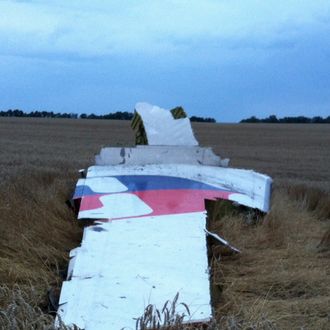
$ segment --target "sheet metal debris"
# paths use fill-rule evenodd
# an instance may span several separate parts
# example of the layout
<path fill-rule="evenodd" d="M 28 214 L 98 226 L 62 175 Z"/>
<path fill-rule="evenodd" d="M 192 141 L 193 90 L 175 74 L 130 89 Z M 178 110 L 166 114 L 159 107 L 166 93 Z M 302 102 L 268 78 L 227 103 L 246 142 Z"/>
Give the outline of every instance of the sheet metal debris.
<path fill-rule="evenodd" d="M 136 107 L 135 127 L 143 125 L 145 137 L 149 145 L 132 148 L 103 148 L 95 160 L 95 166 L 91 166 L 78 181 L 73 198 L 79 221 L 92 220 L 94 225 L 85 227 L 81 246 L 71 251 L 67 282 L 63 283 L 58 314 L 66 325 L 74 324 L 84 329 L 135 329 L 135 320 L 140 316 L 147 305 L 153 304 L 161 308 L 166 301 L 172 298 L 179 292 L 181 300 L 189 306 L 191 314 L 189 321 L 209 320 L 212 316 L 206 240 L 207 233 L 236 252 L 240 251 L 217 235 L 207 231 L 206 222 L 205 199 L 225 199 L 266 212 L 269 208 L 271 181 L 269 177 L 252 171 L 228 168 L 228 162 L 215 155 L 210 148 L 198 147 L 189 122 L 182 112 L 175 114 L 181 118 L 176 120 L 171 112 L 143 103 L 138 103 Z"/>
<path fill-rule="evenodd" d="M 196 146 L 151 146 L 139 145 L 135 147 L 119 148 L 102 148 L 99 154 L 95 156 L 95 165 L 99 165 L 103 166 L 110 165 L 136 165 L 159 164 L 182 164 L 199 165 L 219 166 L 228 167 L 229 159 L 221 159 L 219 156 L 215 155 L 211 148 L 208 148 Z"/>
<path fill-rule="evenodd" d="M 209 231 L 206 229 L 203 230 L 207 233 L 206 234 L 212 237 L 222 244 L 223 245 L 227 247 L 233 251 L 237 253 L 240 253 L 241 251 L 235 247 L 230 244 L 229 242 L 222 238 L 218 235 Z"/>
<path fill-rule="evenodd" d="M 148 145 L 171 145 L 176 146 L 180 145 L 189 146 L 197 146 L 198 142 L 195 138 L 191 127 L 189 118 L 184 118 L 184 116 L 180 116 L 176 119 L 174 114 L 157 106 L 151 105 L 147 103 L 137 103 L 135 107 L 136 112 L 139 116 L 138 122 L 142 121 L 143 125 L 143 129 L 145 133 Z M 133 128 L 137 126 L 134 123 L 136 118 L 133 118 Z"/>

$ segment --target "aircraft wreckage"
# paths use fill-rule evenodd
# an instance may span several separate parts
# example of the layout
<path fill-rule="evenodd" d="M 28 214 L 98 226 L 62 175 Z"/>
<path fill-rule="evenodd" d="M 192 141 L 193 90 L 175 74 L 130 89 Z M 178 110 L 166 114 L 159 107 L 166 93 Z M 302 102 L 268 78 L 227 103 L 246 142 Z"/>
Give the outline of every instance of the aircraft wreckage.
<path fill-rule="evenodd" d="M 79 221 L 86 221 L 81 246 L 71 251 L 67 280 L 62 284 L 57 321 L 61 320 L 66 325 L 74 325 L 87 330 L 136 329 L 136 320 L 150 303 L 160 308 L 179 292 L 180 298 L 189 308 L 190 315 L 186 322 L 209 321 L 212 316 L 206 234 L 218 238 L 222 244 L 229 245 L 226 241 L 206 230 L 206 219 L 205 200 L 225 199 L 266 213 L 269 208 L 272 181 L 270 177 L 248 170 L 228 168 L 228 161 L 215 155 L 210 148 L 200 147 L 194 136 L 189 120 L 182 109 L 169 111 L 144 103 L 137 103 L 131 127 L 136 131 L 136 147 L 112 148 L 103 148 L 95 158 L 95 165 L 88 168 L 83 177 L 78 180 L 73 198 Z"/>

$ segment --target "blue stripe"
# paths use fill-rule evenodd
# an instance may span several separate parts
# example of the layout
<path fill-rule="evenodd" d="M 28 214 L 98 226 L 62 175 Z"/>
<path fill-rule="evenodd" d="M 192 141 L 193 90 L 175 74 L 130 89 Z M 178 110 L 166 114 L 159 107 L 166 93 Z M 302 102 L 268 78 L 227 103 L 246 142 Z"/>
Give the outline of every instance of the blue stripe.
<path fill-rule="evenodd" d="M 167 176 L 149 175 L 123 175 L 119 176 L 112 176 L 117 179 L 124 185 L 129 189 L 125 192 L 132 192 L 152 190 L 201 190 L 224 191 L 229 191 L 229 189 L 224 188 L 220 188 L 207 184 L 193 180 L 183 178 Z M 78 198 L 82 196 L 93 195 L 98 194 L 98 192 L 93 190 L 87 185 L 82 186 L 77 186 L 73 198 Z"/>
<path fill-rule="evenodd" d="M 77 186 L 76 185 L 75 191 L 73 197 L 73 199 L 81 198 L 83 196 L 88 196 L 92 195 L 99 194 L 98 192 L 94 192 L 89 186 L 85 185 L 79 186 L 81 185 Z"/>
<path fill-rule="evenodd" d="M 84 193 L 85 189 L 90 187 L 88 187 L 84 185 L 76 185 L 73 197 L 73 199 L 75 199 L 79 198 L 84 195 L 89 195 L 86 193 Z M 91 190 L 90 188 L 89 190 Z M 93 192 L 92 193 L 93 195 Z"/>
<path fill-rule="evenodd" d="M 119 181 L 127 187 L 129 192 L 143 191 L 148 190 L 175 190 L 179 189 L 200 190 L 214 190 L 216 191 L 221 190 L 225 190 L 204 183 L 188 179 L 176 177 L 167 176 L 145 175 L 136 175 L 128 176 L 122 175 L 124 176 L 115 176 Z"/>

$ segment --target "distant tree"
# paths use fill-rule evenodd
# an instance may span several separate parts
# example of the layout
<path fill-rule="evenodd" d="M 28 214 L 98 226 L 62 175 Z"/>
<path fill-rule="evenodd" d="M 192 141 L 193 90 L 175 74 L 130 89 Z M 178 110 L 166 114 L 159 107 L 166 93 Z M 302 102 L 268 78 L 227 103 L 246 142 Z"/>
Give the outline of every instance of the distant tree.
<path fill-rule="evenodd" d="M 38 111 L 34 111 L 30 113 L 30 117 L 41 117 L 41 113 Z"/>
<path fill-rule="evenodd" d="M 259 119 L 254 116 L 251 117 L 246 119 L 244 119 L 239 122 L 244 123 L 256 123 L 260 122 L 260 119 Z"/>
<path fill-rule="evenodd" d="M 324 121 L 324 119 L 323 118 L 319 116 L 316 116 L 311 119 L 312 123 L 323 123 Z"/>
<path fill-rule="evenodd" d="M 23 117 L 24 114 L 23 111 L 17 109 L 12 112 L 12 116 L 17 117 Z"/>
<path fill-rule="evenodd" d="M 303 116 L 299 116 L 295 118 L 294 116 L 292 119 L 293 122 L 297 121 L 299 123 L 310 123 L 312 122 L 310 118 Z"/>
<path fill-rule="evenodd" d="M 118 112 L 112 113 L 111 113 L 101 116 L 103 120 L 104 119 L 108 119 L 125 120 L 131 120 L 133 117 L 133 113 L 117 111 Z"/>
<path fill-rule="evenodd" d="M 278 120 L 276 116 L 274 115 L 270 115 L 268 118 L 264 119 L 264 122 L 271 123 L 278 123 Z"/>
<path fill-rule="evenodd" d="M 330 116 L 326 117 L 328 118 L 323 118 L 319 116 L 316 116 L 312 118 L 304 117 L 306 116 L 288 117 L 284 117 L 279 119 L 274 115 L 272 115 L 268 117 L 263 119 L 259 119 L 254 116 L 250 117 L 251 118 L 241 120 L 240 123 L 299 123 L 303 124 L 308 123 L 330 123 Z"/>
<path fill-rule="evenodd" d="M 213 118 L 208 117 L 204 118 L 205 117 L 192 116 L 191 118 L 190 116 L 190 121 L 193 122 L 203 122 L 214 123 L 217 121 Z"/>

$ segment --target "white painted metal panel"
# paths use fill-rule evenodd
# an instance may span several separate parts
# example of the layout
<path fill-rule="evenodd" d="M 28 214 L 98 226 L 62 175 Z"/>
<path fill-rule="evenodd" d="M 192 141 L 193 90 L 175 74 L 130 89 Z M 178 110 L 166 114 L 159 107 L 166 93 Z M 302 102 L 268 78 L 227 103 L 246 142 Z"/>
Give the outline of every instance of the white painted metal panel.
<path fill-rule="evenodd" d="M 136 103 L 135 109 L 142 118 L 148 141 L 148 145 L 174 145 L 197 146 L 198 143 L 194 136 L 191 126 L 189 118 L 174 119 L 171 112 L 163 109 L 157 106 L 154 106 L 147 103 Z"/>
<path fill-rule="evenodd" d="M 152 209 L 137 196 L 133 194 L 123 193 L 118 194 L 113 194 L 101 196 L 99 199 L 103 205 L 101 207 L 90 210 L 79 211 L 78 219 L 112 219 L 146 215 L 152 213 Z"/>
<path fill-rule="evenodd" d="M 131 329 L 135 329 L 135 318 L 140 317 L 147 304 L 152 304 L 161 309 L 167 299 L 173 299 L 176 293 L 180 293 L 180 300 L 188 305 L 191 313 L 190 321 L 199 320 L 207 320 L 211 317 L 211 313 L 208 268 L 205 233 L 205 212 L 154 217 L 134 218 L 109 222 L 85 228 L 83 241 L 81 247 L 75 250 L 75 257 L 71 280 L 64 283 L 61 294 L 60 307 L 58 313 L 66 325 L 75 324 L 87 330 Z M 178 305 L 178 312 L 185 310 Z"/>
<path fill-rule="evenodd" d="M 88 185 L 91 189 L 100 192 L 98 193 L 108 192 L 106 193 L 119 192 L 123 192 L 127 190 L 127 187 L 125 186 L 121 183 L 116 178 L 110 177 L 96 177 L 89 180 L 88 181 Z M 82 187 L 83 190 L 86 184 L 86 179 L 79 179 L 77 185 Z"/>
<path fill-rule="evenodd" d="M 214 154 L 211 148 L 207 148 L 195 146 L 138 146 L 136 147 L 128 147 L 118 148 L 112 147 L 102 148 L 99 154 L 95 156 L 95 165 L 136 165 L 159 164 L 169 164 L 173 163 L 180 164 L 201 165 L 218 166 L 228 167 L 229 159 L 222 159 L 218 156 Z"/>
<path fill-rule="evenodd" d="M 185 165 L 169 164 L 167 165 L 124 166 L 93 166 L 88 169 L 87 174 L 87 178 L 102 177 L 121 175 L 157 175 L 174 176 L 199 181 L 218 187 L 223 187 L 233 192 L 230 196 L 229 200 L 252 208 L 256 208 L 264 212 L 269 211 L 272 179 L 268 176 L 250 170 L 205 166 Z"/>

